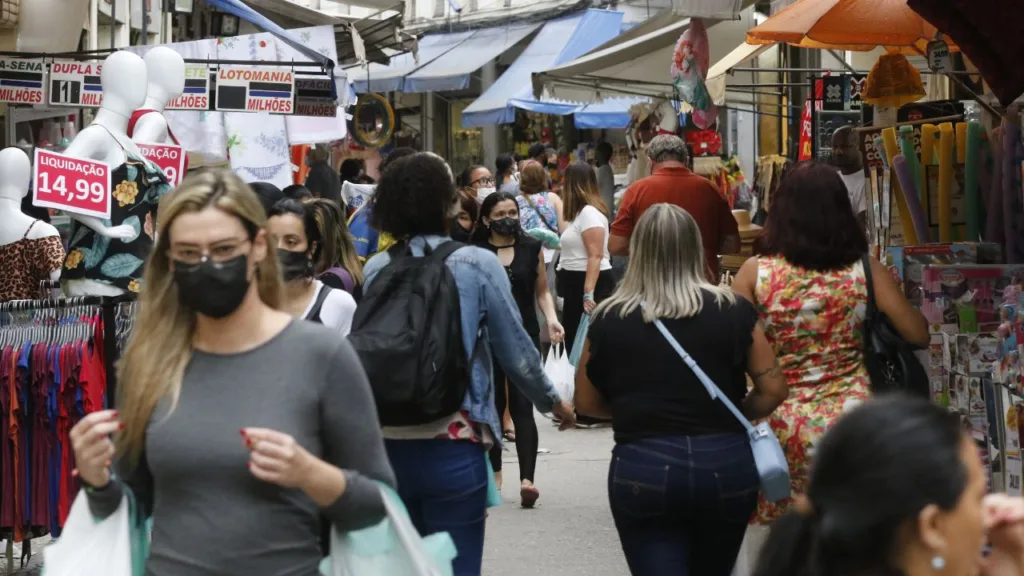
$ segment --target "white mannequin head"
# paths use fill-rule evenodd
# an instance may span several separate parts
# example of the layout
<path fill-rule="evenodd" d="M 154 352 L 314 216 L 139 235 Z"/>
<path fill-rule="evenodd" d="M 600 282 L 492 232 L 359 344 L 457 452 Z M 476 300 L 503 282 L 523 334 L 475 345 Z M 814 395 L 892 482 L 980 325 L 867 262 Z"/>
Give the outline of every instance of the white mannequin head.
<path fill-rule="evenodd" d="M 148 75 L 148 99 L 155 102 L 162 108 L 172 99 L 183 93 L 185 84 L 185 63 L 181 55 L 169 48 L 161 46 L 148 51 L 144 57 Z"/>
<path fill-rule="evenodd" d="M 101 108 L 105 109 L 127 118 L 137 109 L 144 104 L 147 93 L 147 67 L 143 59 L 132 53 L 125 51 L 117 51 L 107 57 L 103 64 L 101 75 L 101 83 L 103 91 L 103 102 Z"/>
<path fill-rule="evenodd" d="M 27 154 L 18 147 L 8 147 L 0 151 L 0 200 L 10 200 L 20 204 L 23 198 L 27 195 L 31 179 L 31 163 Z"/>

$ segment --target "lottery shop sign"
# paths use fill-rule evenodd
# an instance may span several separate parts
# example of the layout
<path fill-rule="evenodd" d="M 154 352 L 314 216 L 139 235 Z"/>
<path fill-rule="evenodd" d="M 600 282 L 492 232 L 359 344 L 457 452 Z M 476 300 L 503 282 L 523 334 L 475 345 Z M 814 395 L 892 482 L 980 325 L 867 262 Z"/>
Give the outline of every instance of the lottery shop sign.
<path fill-rule="evenodd" d="M 42 149 L 35 148 L 33 204 L 37 206 L 106 219 L 110 218 L 111 204 L 111 168 L 105 163 L 92 160 L 75 158 Z"/>
<path fill-rule="evenodd" d="M 181 146 L 173 145 L 153 144 L 143 143 L 137 143 L 138 148 L 144 157 L 148 159 L 158 166 L 165 174 L 169 182 L 173 187 L 177 187 L 180 183 L 184 176 L 184 172 L 185 154 Z"/>
<path fill-rule="evenodd" d="M 275 114 L 290 114 L 294 113 L 295 85 L 294 73 L 290 70 L 258 69 L 235 67 L 223 67 L 218 69 L 216 84 L 216 110 L 227 112 L 265 112 Z"/>
<path fill-rule="evenodd" d="M 29 60 L 9 58 L 0 58 L 0 102 L 31 105 L 42 104 L 44 97 L 44 81 L 45 71 L 43 62 L 39 60 Z"/>
<path fill-rule="evenodd" d="M 98 63 L 55 61 L 50 66 L 49 96 L 48 103 L 52 106 L 86 107 L 97 108 L 101 106 L 103 97 L 101 78 L 102 64 Z"/>
<path fill-rule="evenodd" d="M 210 109 L 210 69 L 204 65 L 188 65 L 185 69 L 185 83 L 183 93 L 167 103 L 166 110 L 183 110 L 206 111 Z"/>

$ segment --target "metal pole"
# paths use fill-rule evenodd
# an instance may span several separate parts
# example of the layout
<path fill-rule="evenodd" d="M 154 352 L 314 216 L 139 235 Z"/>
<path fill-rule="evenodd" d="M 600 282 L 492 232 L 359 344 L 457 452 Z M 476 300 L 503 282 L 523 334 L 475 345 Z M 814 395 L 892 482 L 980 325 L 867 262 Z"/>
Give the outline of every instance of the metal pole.
<path fill-rule="evenodd" d="M 816 74 L 809 74 L 810 80 L 809 82 L 810 88 L 809 100 L 810 104 L 811 128 L 811 160 L 816 162 L 818 145 L 817 138 L 817 110 L 816 106 L 817 102 L 816 91 Z"/>
<path fill-rule="evenodd" d="M 150 0 L 141 0 L 142 4 L 141 8 L 142 12 L 142 45 L 148 45 L 148 22 L 149 12 L 148 8 Z"/>
<path fill-rule="evenodd" d="M 110 50 L 116 50 L 115 35 L 115 31 L 117 23 L 117 0 L 111 0 L 110 32 Z"/>

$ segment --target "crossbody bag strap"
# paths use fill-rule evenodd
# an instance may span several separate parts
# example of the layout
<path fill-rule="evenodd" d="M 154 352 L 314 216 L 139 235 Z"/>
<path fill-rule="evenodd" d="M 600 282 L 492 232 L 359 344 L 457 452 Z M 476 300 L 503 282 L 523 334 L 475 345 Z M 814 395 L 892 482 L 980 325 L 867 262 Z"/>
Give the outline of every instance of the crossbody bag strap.
<path fill-rule="evenodd" d="M 558 231 L 553 228 L 547 221 L 545 217 L 539 210 L 530 197 L 530 195 L 523 194 L 523 196 L 526 201 L 535 212 L 543 225 L 550 231 L 558 235 Z"/>
<path fill-rule="evenodd" d="M 756 431 L 749 421 L 697 364 L 695 360 L 687 353 L 659 319 L 654 319 L 653 323 L 686 364 L 694 373 L 705 387 L 711 398 L 719 400 L 726 406 L 750 434 Z"/>

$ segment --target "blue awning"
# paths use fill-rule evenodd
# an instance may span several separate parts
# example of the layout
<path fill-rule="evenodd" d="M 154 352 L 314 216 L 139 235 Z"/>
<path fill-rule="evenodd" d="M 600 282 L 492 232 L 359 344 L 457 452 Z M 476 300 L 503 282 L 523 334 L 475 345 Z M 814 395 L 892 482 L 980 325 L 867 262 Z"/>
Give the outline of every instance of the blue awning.
<path fill-rule="evenodd" d="M 540 24 L 517 24 L 500 27 L 480 29 L 456 47 L 433 61 L 424 65 L 414 72 L 406 76 L 402 91 L 412 93 L 467 89 L 470 85 L 471 75 L 521 41 L 538 28 Z"/>
<path fill-rule="evenodd" d="M 367 69 L 351 69 L 350 78 L 356 93 L 403 91 L 403 86 L 406 76 L 431 63 L 457 47 L 473 35 L 475 31 L 464 31 L 447 34 L 426 35 L 418 41 L 418 61 L 411 51 L 392 57 L 388 65 L 371 63 Z"/>
<path fill-rule="evenodd" d="M 651 101 L 647 98 L 637 97 L 620 97 L 618 98 L 607 98 L 601 102 L 584 106 L 573 113 L 574 123 L 577 129 L 622 129 L 627 127 L 630 122 L 629 110 L 633 105 Z"/>
<path fill-rule="evenodd" d="M 243 3 L 239 0 L 207 0 L 206 3 L 216 9 L 233 15 L 254 25 L 263 30 L 272 34 L 314 62 L 320 63 L 324 72 L 332 75 L 335 63 L 322 54 L 303 44 L 289 32 Z M 332 92 L 337 93 L 332 81 Z"/>
<path fill-rule="evenodd" d="M 580 109 L 580 105 L 534 99 L 531 81 L 531 75 L 575 59 L 618 35 L 621 30 L 623 13 L 596 9 L 589 9 L 583 12 L 547 22 L 509 69 L 475 101 L 462 112 L 463 127 L 474 127 L 514 122 L 515 116 L 514 107 L 543 113 L 565 115 Z"/>

